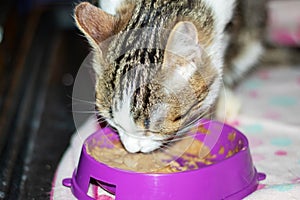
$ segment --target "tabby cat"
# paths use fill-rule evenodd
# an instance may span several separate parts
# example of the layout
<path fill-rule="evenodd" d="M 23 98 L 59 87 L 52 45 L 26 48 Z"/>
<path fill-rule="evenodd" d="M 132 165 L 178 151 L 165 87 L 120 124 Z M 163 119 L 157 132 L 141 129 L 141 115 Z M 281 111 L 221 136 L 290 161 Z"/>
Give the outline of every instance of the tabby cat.
<path fill-rule="evenodd" d="M 202 117 L 210 112 L 217 99 L 224 79 L 226 85 L 230 86 L 241 78 L 257 61 L 263 50 L 261 39 L 263 31 L 263 1 L 245 0 L 238 2 L 234 0 L 108 0 L 102 0 L 101 9 L 86 2 L 83 2 L 76 6 L 74 17 L 77 25 L 84 34 L 92 47 L 94 56 L 93 66 L 96 76 L 96 107 L 99 114 L 113 127 L 117 130 L 124 146 L 129 152 L 141 152 L 148 153 L 181 136 L 194 125 Z"/>

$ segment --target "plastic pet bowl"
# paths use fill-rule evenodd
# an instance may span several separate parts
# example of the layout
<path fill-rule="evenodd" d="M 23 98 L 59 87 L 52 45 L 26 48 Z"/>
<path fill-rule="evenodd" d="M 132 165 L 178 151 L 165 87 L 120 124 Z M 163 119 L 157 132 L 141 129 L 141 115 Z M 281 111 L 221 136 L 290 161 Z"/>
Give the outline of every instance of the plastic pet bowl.
<path fill-rule="evenodd" d="M 79 163 L 73 174 L 73 178 L 67 178 L 63 180 L 63 185 L 70 187 L 75 197 L 81 200 L 87 200 L 94 199 L 87 194 L 91 179 L 96 179 L 104 189 L 115 195 L 115 200 L 180 200 L 184 199 L 191 200 L 218 200 L 222 199 L 239 200 L 256 190 L 259 181 L 265 179 L 265 174 L 257 172 L 253 164 L 250 153 L 247 139 L 242 133 L 230 126 L 221 122 L 204 120 L 206 121 L 200 121 L 201 127 L 197 131 L 194 137 L 202 142 L 211 149 L 210 154 L 215 155 L 213 159 L 213 164 L 201 167 L 197 169 L 171 173 L 143 173 L 128 171 L 111 167 L 97 161 L 87 153 L 86 144 L 92 143 L 100 136 L 112 131 L 107 128 L 99 130 L 91 136 L 87 138 L 83 146 Z"/>

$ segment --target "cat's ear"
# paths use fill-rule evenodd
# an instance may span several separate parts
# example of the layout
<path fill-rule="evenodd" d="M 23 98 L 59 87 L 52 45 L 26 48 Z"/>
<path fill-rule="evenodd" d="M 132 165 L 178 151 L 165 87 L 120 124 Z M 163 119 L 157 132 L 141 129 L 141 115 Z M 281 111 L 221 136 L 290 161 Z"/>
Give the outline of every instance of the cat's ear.
<path fill-rule="evenodd" d="M 167 70 L 175 70 L 183 73 L 182 76 L 187 75 L 186 72 L 190 72 L 187 74 L 192 75 L 196 71 L 196 67 L 202 62 L 201 59 L 203 53 L 203 49 L 202 49 L 198 39 L 198 32 L 194 24 L 190 22 L 184 21 L 176 24 L 172 30 L 169 36 L 166 47 L 164 57 L 163 68 Z M 185 77 L 188 78 L 190 77 Z"/>
<path fill-rule="evenodd" d="M 87 2 L 83 2 L 76 6 L 74 13 L 74 16 L 76 23 L 78 27 L 84 34 L 88 40 L 91 45 L 95 48 L 99 48 L 100 43 L 107 39 L 108 38 L 113 35 L 114 28 L 116 23 L 116 21 L 115 17 L 105 12 L 99 8 Z"/>

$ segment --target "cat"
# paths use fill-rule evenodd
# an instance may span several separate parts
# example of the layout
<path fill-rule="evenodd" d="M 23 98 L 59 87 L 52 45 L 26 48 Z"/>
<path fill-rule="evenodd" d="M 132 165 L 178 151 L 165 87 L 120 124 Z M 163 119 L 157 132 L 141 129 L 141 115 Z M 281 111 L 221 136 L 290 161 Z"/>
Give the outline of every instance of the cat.
<path fill-rule="evenodd" d="M 96 108 L 100 115 L 113 127 L 118 131 L 121 140 L 126 150 L 132 153 L 139 152 L 148 153 L 160 148 L 175 138 L 183 135 L 213 108 L 219 96 L 223 81 L 223 74 L 226 85 L 231 86 L 256 63 L 263 50 L 258 31 L 247 35 L 249 28 L 257 29 L 253 24 L 245 22 L 238 11 L 247 6 L 254 4 L 252 0 L 242 0 L 238 2 L 232 0 L 109 0 L 111 1 L 100 1 L 101 9 L 84 1 L 75 7 L 74 16 L 77 26 L 83 33 L 92 47 L 94 56 L 93 66 L 96 76 Z M 258 13 L 256 23 L 261 23 Z M 240 49 L 231 51 L 232 46 Z M 244 17 L 252 14 L 247 11 Z M 240 36 L 241 29 L 246 31 Z"/>
<path fill-rule="evenodd" d="M 223 77 L 224 84 L 215 108 L 216 110 L 216 116 L 218 119 L 230 121 L 235 120 L 242 105 L 242 102 L 237 98 L 232 89 L 240 82 L 249 71 L 253 71 L 258 64 L 265 51 L 264 45 L 264 41 L 267 19 L 267 11 L 266 7 L 268 0 L 261 0 L 257 1 L 249 0 L 240 0 L 236 2 L 236 6 L 233 17 L 227 26 L 224 32 L 224 36 L 227 45 L 224 58 Z"/>

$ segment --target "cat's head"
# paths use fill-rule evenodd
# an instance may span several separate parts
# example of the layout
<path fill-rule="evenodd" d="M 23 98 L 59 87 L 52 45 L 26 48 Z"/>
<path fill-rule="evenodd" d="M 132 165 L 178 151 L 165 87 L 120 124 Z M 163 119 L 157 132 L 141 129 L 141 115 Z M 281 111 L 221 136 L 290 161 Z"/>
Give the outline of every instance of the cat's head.
<path fill-rule="evenodd" d="M 128 20 L 128 16 L 113 16 L 106 13 L 102 10 L 87 3 L 80 3 L 75 10 L 75 18 L 77 25 L 87 38 L 93 48 L 94 56 L 94 66 L 96 77 L 96 106 L 99 114 L 105 118 L 112 127 L 116 128 L 125 147 L 130 152 L 150 152 L 160 147 L 165 143 L 185 131 L 207 112 L 216 99 L 220 84 L 220 70 L 213 66 L 213 57 L 206 52 L 207 45 L 199 40 L 199 33 L 196 27 L 192 22 L 184 21 L 175 22 L 168 34 L 162 34 L 160 47 L 150 46 L 152 33 L 138 32 L 125 32 L 120 30 Z M 127 44 L 126 49 L 119 49 L 123 46 L 119 43 Z M 135 45 L 143 43 L 143 47 Z M 153 28 L 146 31 L 153 32 Z M 128 48 L 131 44 L 135 48 Z"/>

